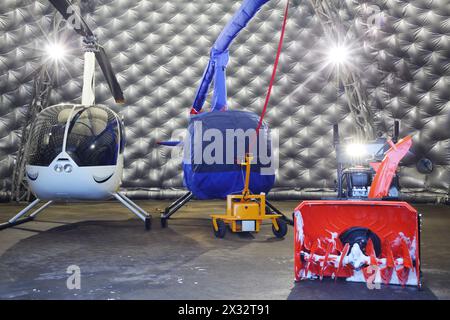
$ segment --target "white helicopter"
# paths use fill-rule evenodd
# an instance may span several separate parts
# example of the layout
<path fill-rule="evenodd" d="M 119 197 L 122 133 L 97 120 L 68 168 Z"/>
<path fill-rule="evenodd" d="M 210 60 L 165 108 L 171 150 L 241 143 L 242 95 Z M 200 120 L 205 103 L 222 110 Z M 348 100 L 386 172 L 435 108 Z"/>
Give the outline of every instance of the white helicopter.
<path fill-rule="evenodd" d="M 123 103 L 124 99 L 123 94 L 104 49 L 97 44 L 95 36 L 82 18 L 77 15 L 78 26 L 74 28 L 76 32 L 84 37 L 84 66 L 82 100 L 80 104 L 61 104 L 48 107 L 39 113 L 33 125 L 26 169 L 26 179 L 36 199 L 7 222 L 0 225 L 2 229 L 32 220 L 39 213 L 55 201 L 106 200 L 114 197 L 144 222 L 146 230 L 151 229 L 151 215 L 141 208 L 119 191 L 123 169 L 124 131 L 122 121 L 116 113 L 107 107 L 95 104 L 95 87 L 94 80 L 96 59 L 99 64 L 116 102 Z M 73 10 L 69 9 L 71 4 L 66 0 L 49 0 L 66 20 L 72 19 Z M 47 202 L 35 210 L 35 208 L 43 199 Z"/>

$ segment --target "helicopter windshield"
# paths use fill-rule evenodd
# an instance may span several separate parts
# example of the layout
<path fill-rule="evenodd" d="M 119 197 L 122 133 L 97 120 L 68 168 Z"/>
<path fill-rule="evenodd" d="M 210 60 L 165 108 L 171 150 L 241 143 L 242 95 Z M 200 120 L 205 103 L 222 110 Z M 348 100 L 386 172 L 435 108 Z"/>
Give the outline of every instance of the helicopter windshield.
<path fill-rule="evenodd" d="M 104 107 L 98 106 L 85 107 L 81 106 L 65 105 L 58 105 L 47 108 L 40 112 L 32 128 L 31 137 L 28 155 L 28 162 L 30 165 L 47 166 L 63 151 L 64 139 L 67 124 L 67 132 L 66 151 L 78 166 L 97 166 L 116 165 L 118 154 L 122 153 L 124 142 L 122 128 L 120 122 L 112 111 Z"/>
<path fill-rule="evenodd" d="M 72 106 L 62 105 L 58 105 L 56 106 L 50 107 L 40 112 L 32 128 L 28 156 L 28 161 L 30 165 L 47 166 L 53 161 L 56 156 L 62 152 L 65 129 L 66 122 L 71 112 Z"/>
<path fill-rule="evenodd" d="M 67 141 L 66 146 L 66 151 L 78 166 L 97 166 L 114 165 L 116 164 L 119 151 L 119 121 L 111 111 L 105 108 L 99 107 L 80 107 L 74 110 L 73 116 L 69 124 Z"/>

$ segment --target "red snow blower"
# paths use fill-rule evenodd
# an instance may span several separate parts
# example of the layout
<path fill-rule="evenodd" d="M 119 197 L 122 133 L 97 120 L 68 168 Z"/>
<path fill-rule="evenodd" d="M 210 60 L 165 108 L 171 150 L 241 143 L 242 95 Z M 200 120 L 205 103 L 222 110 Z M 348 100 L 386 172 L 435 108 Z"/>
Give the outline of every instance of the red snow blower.
<path fill-rule="evenodd" d="M 343 278 L 348 281 L 365 282 L 371 285 L 378 284 L 421 285 L 420 274 L 420 222 L 418 212 L 407 203 L 396 200 L 399 188 L 396 173 L 400 160 L 408 153 L 413 140 L 408 136 L 397 142 L 397 137 L 395 133 L 393 141 L 382 139 L 358 147 L 340 144 L 337 126 L 335 126 L 335 145 L 338 164 L 337 199 L 327 200 L 302 201 L 294 211 L 295 245 L 295 280 L 329 277 L 336 279 Z M 360 165 L 344 169 L 347 164 L 356 162 Z M 398 122 L 394 125 L 398 133 Z M 371 166 L 361 166 L 365 162 Z"/>

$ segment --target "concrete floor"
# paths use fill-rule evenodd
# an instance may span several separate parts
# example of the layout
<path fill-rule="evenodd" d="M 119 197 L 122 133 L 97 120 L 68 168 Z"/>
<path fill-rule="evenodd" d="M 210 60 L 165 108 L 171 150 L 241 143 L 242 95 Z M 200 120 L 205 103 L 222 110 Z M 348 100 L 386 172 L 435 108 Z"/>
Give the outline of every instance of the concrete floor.
<path fill-rule="evenodd" d="M 264 226 L 259 234 L 227 234 L 226 239 L 215 239 L 208 214 L 221 213 L 225 210 L 225 201 L 193 201 L 170 220 L 168 229 L 161 229 L 157 213 L 170 201 L 146 201 L 138 203 L 154 215 L 153 229 L 149 232 L 144 231 L 143 223 L 115 202 L 84 204 L 60 204 L 52 206 L 39 215 L 36 221 L 0 231 L 0 299 L 438 299 L 450 299 L 450 206 L 416 205 L 423 215 L 422 252 L 423 289 L 382 286 L 381 290 L 368 290 L 365 284 L 328 281 L 304 281 L 296 284 L 293 280 L 293 229 L 289 227 L 288 236 L 281 240 L 274 238 L 269 225 Z M 71 265 L 79 265 L 81 272 L 81 290 L 70 290 L 66 288 L 67 268 Z M 5 221 L 24 206 L 0 203 L 0 222 Z M 284 212 L 289 214 L 296 205 L 298 201 L 284 201 L 274 203 Z"/>

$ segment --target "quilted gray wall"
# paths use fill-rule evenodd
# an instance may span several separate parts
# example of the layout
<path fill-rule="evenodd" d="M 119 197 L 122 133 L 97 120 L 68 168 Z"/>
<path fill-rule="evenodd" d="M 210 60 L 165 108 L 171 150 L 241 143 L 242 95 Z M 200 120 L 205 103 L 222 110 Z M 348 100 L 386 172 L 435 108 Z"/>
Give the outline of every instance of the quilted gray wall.
<path fill-rule="evenodd" d="M 107 104 L 123 115 L 126 127 L 127 141 L 124 186 L 136 196 L 170 196 L 182 192 L 182 178 L 180 162 L 171 155 L 171 150 L 156 146 L 156 141 L 170 138 L 186 126 L 190 107 L 211 46 L 221 29 L 239 5 L 239 1 L 217 0 L 182 1 L 134 0 L 104 0 L 92 1 L 82 0 L 82 11 L 109 55 L 125 94 L 126 104 L 122 106 L 115 105 L 98 69 L 97 76 L 97 103 Z M 371 106 L 377 117 L 379 130 L 384 133 L 391 131 L 393 119 L 401 119 L 401 135 L 412 134 L 414 138 L 413 155 L 409 156 L 401 170 L 401 183 L 405 194 L 417 200 L 447 196 L 450 188 L 450 7 L 449 0 L 374 0 L 365 2 L 347 1 L 340 13 L 347 22 L 356 25 L 355 34 L 360 36 L 357 64 L 370 97 Z M 281 197 L 317 196 L 334 189 L 335 159 L 332 144 L 332 124 L 338 121 L 349 136 L 352 131 L 352 123 L 342 90 L 338 87 L 333 72 L 322 68 L 327 46 L 319 21 L 308 1 L 294 1 L 291 6 L 280 67 L 266 119 L 271 128 L 278 132 L 280 165 L 273 195 Z M 55 12 L 45 0 L 1 0 L 0 5 L 0 188 L 4 195 L 9 189 L 23 116 L 32 94 L 32 81 L 26 78 L 39 63 L 47 32 L 52 31 L 51 19 Z M 229 107 L 259 112 L 262 107 L 279 36 L 284 2 L 273 0 L 264 7 L 233 44 L 230 51 L 231 58 L 227 72 Z M 82 54 L 80 40 L 70 29 L 61 33 L 70 51 L 71 57 L 59 70 L 56 87 L 51 97 L 52 103 L 81 100 Z M 359 15 L 365 5 L 378 6 L 384 17 L 377 35 L 370 37 L 363 36 L 364 30 L 358 29 Z M 423 157 L 433 160 L 434 168 L 431 174 L 420 174 L 416 167 L 417 160 Z"/>

